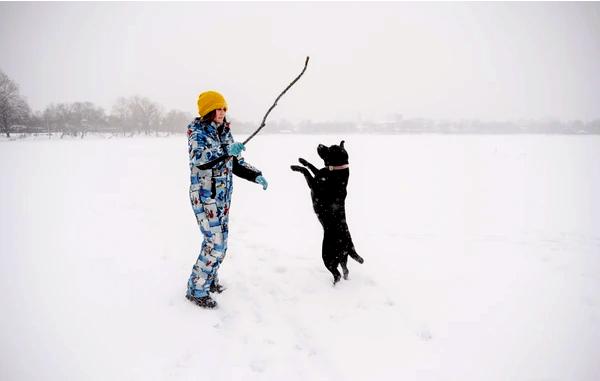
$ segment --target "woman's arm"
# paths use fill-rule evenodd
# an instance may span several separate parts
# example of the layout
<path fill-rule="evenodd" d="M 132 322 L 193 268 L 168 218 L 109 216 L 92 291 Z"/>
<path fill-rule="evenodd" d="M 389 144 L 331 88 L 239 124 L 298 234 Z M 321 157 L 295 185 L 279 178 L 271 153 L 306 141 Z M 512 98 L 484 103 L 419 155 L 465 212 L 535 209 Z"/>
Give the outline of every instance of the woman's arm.
<path fill-rule="evenodd" d="M 262 172 L 245 161 L 244 157 L 234 157 L 233 166 L 233 173 L 237 176 L 252 182 L 256 182 L 256 178 L 262 174 Z"/>

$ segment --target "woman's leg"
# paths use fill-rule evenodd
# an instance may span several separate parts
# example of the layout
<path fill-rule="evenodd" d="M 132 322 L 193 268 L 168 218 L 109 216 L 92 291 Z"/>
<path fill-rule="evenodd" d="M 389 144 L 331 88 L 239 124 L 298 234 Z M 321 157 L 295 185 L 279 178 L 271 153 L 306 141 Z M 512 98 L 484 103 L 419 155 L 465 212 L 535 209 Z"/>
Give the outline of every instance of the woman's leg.
<path fill-rule="evenodd" d="M 222 251 L 223 255 L 219 257 L 219 258 L 216 264 L 213 268 L 213 273 L 211 278 L 210 285 L 214 285 L 215 287 L 219 285 L 218 270 L 224 259 L 226 255 L 227 248 L 228 230 L 228 214 L 225 214 L 221 220 L 221 226 L 220 224 L 222 236 Z"/>
<path fill-rule="evenodd" d="M 226 219 L 221 218 L 223 209 L 212 203 L 202 205 L 197 197 L 197 191 L 190 194 L 192 204 L 203 239 L 201 250 L 188 281 L 187 294 L 198 298 L 207 296 L 211 285 L 216 275 L 217 270 L 225 255 L 227 234 Z M 223 219 L 225 223 L 223 227 L 221 222 Z"/>
<path fill-rule="evenodd" d="M 193 267 L 192 272 L 188 281 L 188 294 L 197 297 L 207 296 L 217 270 L 225 255 L 225 247 L 221 244 L 223 241 L 223 233 L 206 232 L 202 246 L 201 251 L 197 260 Z"/>

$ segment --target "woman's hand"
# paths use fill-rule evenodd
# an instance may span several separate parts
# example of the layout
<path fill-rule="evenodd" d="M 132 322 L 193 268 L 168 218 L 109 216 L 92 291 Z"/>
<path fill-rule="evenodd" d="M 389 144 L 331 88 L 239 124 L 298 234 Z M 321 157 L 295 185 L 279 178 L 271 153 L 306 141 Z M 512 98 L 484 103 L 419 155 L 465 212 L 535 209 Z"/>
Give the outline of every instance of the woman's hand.
<path fill-rule="evenodd" d="M 245 150 L 245 148 L 244 144 L 239 142 L 234 142 L 236 143 L 229 144 L 227 147 L 227 154 L 233 156 L 238 156 L 241 152 Z"/>
<path fill-rule="evenodd" d="M 258 176 L 255 181 L 259 184 L 262 185 L 264 191 L 265 190 L 266 190 L 268 186 L 268 183 L 266 179 L 262 176 Z"/>

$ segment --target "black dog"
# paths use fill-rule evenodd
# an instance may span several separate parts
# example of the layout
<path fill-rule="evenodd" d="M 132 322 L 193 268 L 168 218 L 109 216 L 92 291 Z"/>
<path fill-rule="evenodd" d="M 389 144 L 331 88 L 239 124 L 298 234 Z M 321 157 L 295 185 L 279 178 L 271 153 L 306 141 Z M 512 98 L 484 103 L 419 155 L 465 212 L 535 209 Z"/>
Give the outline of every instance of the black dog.
<path fill-rule="evenodd" d="M 356 253 L 346 221 L 345 206 L 346 191 L 349 175 L 348 155 L 344 147 L 344 140 L 338 145 L 333 145 L 329 147 L 320 144 L 316 150 L 325 163 L 325 167 L 319 170 L 303 158 L 299 158 L 299 162 L 305 167 L 294 165 L 290 166 L 293 171 L 301 172 L 305 177 L 310 189 L 314 210 L 324 230 L 324 235 L 322 249 L 322 256 L 325 266 L 334 275 L 334 284 L 340 280 L 341 275 L 337 268 L 340 264 L 343 271 L 344 280 L 348 278 L 347 259 L 348 255 L 361 264 L 365 261 Z M 313 173 L 313 177 L 308 169 Z"/>

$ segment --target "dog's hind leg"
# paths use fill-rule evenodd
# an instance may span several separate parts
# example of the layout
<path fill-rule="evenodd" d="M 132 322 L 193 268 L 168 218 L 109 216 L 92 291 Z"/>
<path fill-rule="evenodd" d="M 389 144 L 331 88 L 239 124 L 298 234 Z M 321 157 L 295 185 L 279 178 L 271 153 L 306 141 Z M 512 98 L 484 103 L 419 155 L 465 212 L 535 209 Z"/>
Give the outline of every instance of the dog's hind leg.
<path fill-rule="evenodd" d="M 361 264 L 364 262 L 364 259 L 359 255 L 357 253 L 354 246 L 349 231 L 348 233 L 347 239 L 348 241 L 347 247 L 346 249 L 349 256 L 356 261 Z"/>
<path fill-rule="evenodd" d="M 341 277 L 341 275 L 337 268 L 337 263 L 333 263 L 330 262 L 326 263 L 325 264 L 326 268 L 331 272 L 334 278 L 333 284 L 335 285 L 336 283 L 340 281 Z"/>
<path fill-rule="evenodd" d="M 348 279 L 349 271 L 347 267 L 347 260 L 348 256 L 344 254 L 340 262 L 340 266 L 342 267 L 343 278 L 346 280 Z"/>
<path fill-rule="evenodd" d="M 359 255 L 358 255 L 354 249 L 353 247 L 352 250 L 349 251 L 349 256 L 356 261 L 361 264 L 364 263 L 364 259 Z"/>
<path fill-rule="evenodd" d="M 339 264 L 340 260 L 338 250 L 336 246 L 336 236 L 329 230 L 325 229 L 323 238 L 322 247 L 322 258 L 325 266 L 332 274 L 334 278 L 334 285 L 341 279 L 341 275 L 337 268 Z"/>

